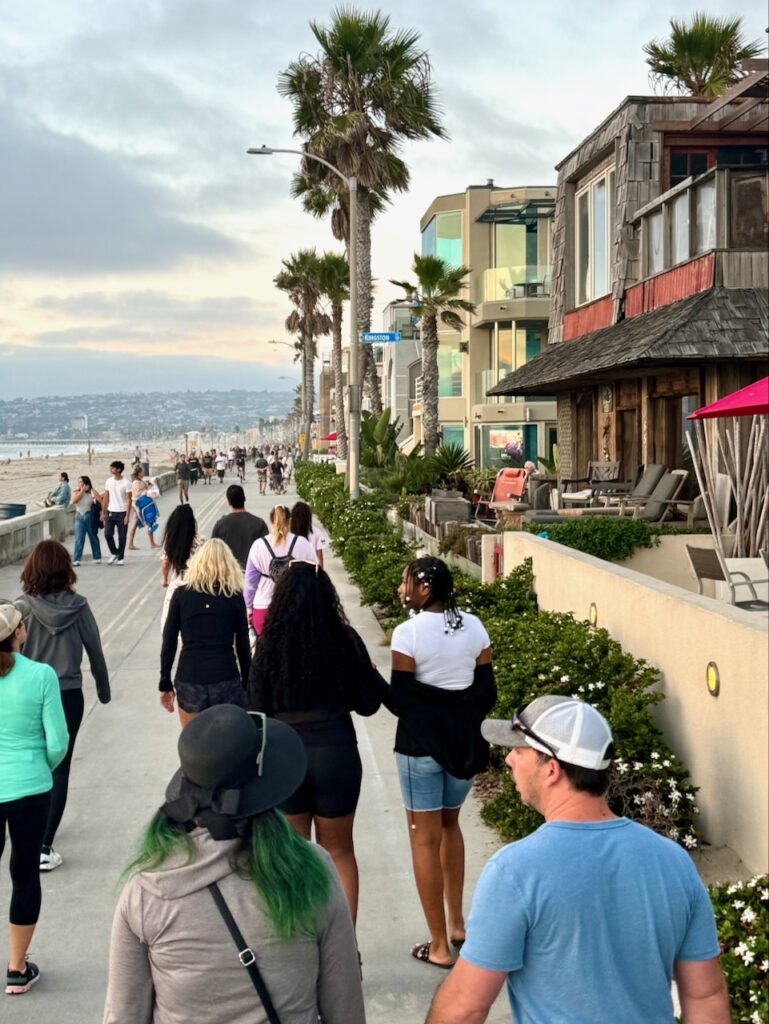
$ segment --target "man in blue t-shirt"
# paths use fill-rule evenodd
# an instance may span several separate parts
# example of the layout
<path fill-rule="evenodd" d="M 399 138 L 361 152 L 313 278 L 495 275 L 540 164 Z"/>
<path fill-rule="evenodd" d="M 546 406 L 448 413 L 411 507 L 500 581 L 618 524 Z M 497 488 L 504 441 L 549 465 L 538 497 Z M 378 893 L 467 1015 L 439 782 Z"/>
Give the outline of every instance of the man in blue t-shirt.
<path fill-rule="evenodd" d="M 522 802 L 542 813 L 546 822 L 533 834 L 500 850 L 487 864 L 475 890 L 466 941 L 449 978 L 436 993 L 426 1024 L 482 1024 L 505 981 L 515 1024 L 674 1024 L 671 981 L 675 975 L 685 1024 L 730 1024 L 726 985 L 718 961 L 719 947 L 711 903 L 688 854 L 673 842 L 636 823 L 613 815 L 606 800 L 612 740 L 609 724 L 591 705 L 565 696 L 544 696 L 533 701 L 510 721 L 486 720 L 481 730 L 488 741 L 511 748 L 506 760 Z"/>

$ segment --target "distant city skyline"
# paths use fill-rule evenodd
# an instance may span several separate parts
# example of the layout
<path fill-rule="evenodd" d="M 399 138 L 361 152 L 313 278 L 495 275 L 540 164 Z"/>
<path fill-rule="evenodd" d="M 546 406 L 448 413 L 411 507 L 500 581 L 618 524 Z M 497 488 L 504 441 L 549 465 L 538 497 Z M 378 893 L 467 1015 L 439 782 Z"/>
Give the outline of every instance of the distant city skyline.
<path fill-rule="evenodd" d="M 280 376 L 299 377 L 285 347 L 268 345 L 270 339 L 286 340 L 287 299 L 271 284 L 283 258 L 305 246 L 339 250 L 327 223 L 312 220 L 289 195 L 294 157 L 247 158 L 249 145 L 299 146 L 291 134 L 291 105 L 276 93 L 277 76 L 301 51 L 316 52 L 309 19 L 327 23 L 334 7 L 298 0 L 289 8 L 231 0 L 136 0 L 62 5 L 51 0 L 0 0 L 0 136 L 4 139 L 3 184 L 0 190 L 0 373 L 6 397 L 89 391 L 293 387 Z M 623 0 L 555 0 L 544 8 L 507 0 L 410 4 L 400 0 L 376 5 L 391 17 L 392 29 L 416 29 L 431 58 L 435 85 L 452 141 L 410 144 L 403 151 L 413 177 L 409 194 L 397 197 L 373 227 L 373 272 L 377 282 L 373 329 L 380 329 L 383 305 L 398 295 L 388 279 L 409 277 L 412 255 L 419 247 L 419 219 L 434 197 L 494 178 L 499 185 L 555 184 L 554 166 L 627 95 L 651 93 L 641 46 L 652 38 L 668 35 L 670 16 L 687 17 L 702 6 L 700 0 L 674 0 L 642 6 Z M 711 0 L 708 13 L 743 15 L 745 38 L 765 40 L 766 4 Z"/>

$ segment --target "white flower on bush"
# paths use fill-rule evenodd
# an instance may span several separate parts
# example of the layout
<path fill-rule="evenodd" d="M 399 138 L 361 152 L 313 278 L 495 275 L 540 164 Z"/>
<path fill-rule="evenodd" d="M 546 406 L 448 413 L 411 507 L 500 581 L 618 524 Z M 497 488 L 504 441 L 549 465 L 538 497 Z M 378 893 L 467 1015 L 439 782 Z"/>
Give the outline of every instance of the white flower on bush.
<path fill-rule="evenodd" d="M 567 674 L 565 674 L 560 677 L 560 682 L 565 683 L 570 681 L 570 676 Z M 581 686 L 579 691 L 584 692 L 584 690 Z"/>
<path fill-rule="evenodd" d="M 757 913 L 750 908 L 746 908 L 743 912 L 740 919 L 742 922 L 748 924 L 754 921 L 757 917 Z"/>
<path fill-rule="evenodd" d="M 752 1013 L 750 1018 L 751 1024 L 762 1024 L 762 1018 L 760 1012 L 757 1010 Z"/>
<path fill-rule="evenodd" d="M 640 771 L 643 767 L 643 763 L 638 761 L 637 761 L 633 763 L 633 769 L 637 771 Z"/>
<path fill-rule="evenodd" d="M 685 834 L 683 841 L 684 846 L 688 849 L 694 849 L 697 845 L 697 840 L 695 836 L 691 834 Z"/>
<path fill-rule="evenodd" d="M 741 900 L 736 900 L 732 902 L 735 909 L 739 910 L 745 907 L 745 902 Z"/>
<path fill-rule="evenodd" d="M 749 952 L 747 945 L 743 941 L 735 947 L 734 952 L 736 956 L 741 957 L 745 954 Z"/>
<path fill-rule="evenodd" d="M 760 969 L 764 972 L 769 972 L 769 960 L 765 959 L 760 965 Z"/>
<path fill-rule="evenodd" d="M 656 760 L 660 759 L 661 755 L 657 752 L 655 751 L 650 754 L 652 760 Z"/>

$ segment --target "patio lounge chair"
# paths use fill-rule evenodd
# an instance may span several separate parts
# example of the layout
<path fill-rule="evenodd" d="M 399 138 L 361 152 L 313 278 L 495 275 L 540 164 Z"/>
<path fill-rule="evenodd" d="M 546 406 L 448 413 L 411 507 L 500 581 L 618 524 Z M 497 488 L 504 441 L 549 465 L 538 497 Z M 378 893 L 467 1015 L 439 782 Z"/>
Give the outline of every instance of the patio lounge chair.
<path fill-rule="evenodd" d="M 601 483 L 596 484 L 594 491 L 595 498 L 601 501 L 605 507 L 617 506 L 628 500 L 651 495 L 654 489 L 667 470 L 663 464 L 647 464 L 641 471 L 634 483 L 613 482 Z"/>
<path fill-rule="evenodd" d="M 491 498 L 490 507 L 494 508 L 500 504 L 516 503 L 520 502 L 526 486 L 527 476 L 526 471 L 522 468 L 503 468 L 497 473 Z"/>
<path fill-rule="evenodd" d="M 619 506 L 583 509 L 576 513 L 582 517 L 631 515 L 635 519 L 645 521 L 651 524 L 661 523 L 676 506 L 688 506 L 690 511 L 694 503 L 677 498 L 689 474 L 686 470 L 674 470 L 664 473 L 650 495 L 624 498 Z M 549 523 L 567 521 L 575 516 L 566 513 L 529 511 L 523 517 L 523 522 Z"/>
<path fill-rule="evenodd" d="M 686 545 L 686 552 L 698 585 L 698 594 L 703 594 L 702 581 L 707 579 L 725 583 L 729 586 L 731 605 L 748 610 L 760 610 L 769 609 L 769 602 L 758 598 L 754 585 L 768 583 L 769 579 L 752 580 L 747 573 L 729 568 L 719 550 Z M 747 587 L 751 598 L 737 601 L 736 596 L 736 587 Z"/>
<path fill-rule="evenodd" d="M 588 506 L 594 504 L 596 485 L 603 482 L 614 482 L 618 480 L 620 461 L 590 461 L 587 467 L 587 474 L 585 478 L 566 479 L 561 481 L 560 492 L 560 501 L 562 505 L 573 506 L 577 505 Z M 578 489 L 574 489 L 578 484 L 588 485 Z"/>

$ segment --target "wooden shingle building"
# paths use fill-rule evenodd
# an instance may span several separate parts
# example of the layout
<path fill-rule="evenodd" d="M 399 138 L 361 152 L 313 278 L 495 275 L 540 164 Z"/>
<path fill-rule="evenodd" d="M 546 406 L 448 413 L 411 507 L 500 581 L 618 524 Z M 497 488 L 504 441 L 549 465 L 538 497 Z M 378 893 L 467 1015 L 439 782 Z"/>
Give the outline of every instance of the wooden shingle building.
<path fill-rule="evenodd" d="M 590 459 L 621 459 L 621 477 L 631 479 L 640 464 L 656 462 L 674 468 L 684 461 L 683 427 L 687 413 L 765 375 L 769 348 L 767 297 L 769 293 L 769 62 L 745 61 L 746 76 L 716 101 L 687 97 L 629 97 L 558 165 L 558 183 L 552 241 L 552 289 L 548 342 L 542 354 L 491 388 L 489 395 L 555 395 L 561 476 L 583 476 Z"/>

